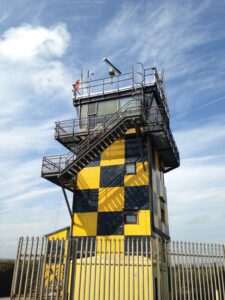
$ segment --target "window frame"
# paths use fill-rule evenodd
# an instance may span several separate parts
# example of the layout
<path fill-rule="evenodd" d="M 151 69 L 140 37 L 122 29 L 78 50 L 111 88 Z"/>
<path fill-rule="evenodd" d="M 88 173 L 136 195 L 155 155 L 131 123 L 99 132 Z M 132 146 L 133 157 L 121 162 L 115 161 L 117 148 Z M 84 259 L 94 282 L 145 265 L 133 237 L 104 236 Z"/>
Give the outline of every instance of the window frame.
<path fill-rule="evenodd" d="M 135 175 L 136 173 L 136 163 L 131 162 L 129 163 L 125 163 L 124 170 L 124 174 L 127 175 Z M 129 165 L 134 167 L 134 172 L 129 172 L 128 173 L 127 168 Z"/>
<path fill-rule="evenodd" d="M 130 210 L 128 211 L 124 211 L 124 225 L 137 225 L 138 223 L 138 212 L 135 210 Z M 128 222 L 127 220 L 127 216 L 135 216 L 135 221 L 133 222 Z"/>

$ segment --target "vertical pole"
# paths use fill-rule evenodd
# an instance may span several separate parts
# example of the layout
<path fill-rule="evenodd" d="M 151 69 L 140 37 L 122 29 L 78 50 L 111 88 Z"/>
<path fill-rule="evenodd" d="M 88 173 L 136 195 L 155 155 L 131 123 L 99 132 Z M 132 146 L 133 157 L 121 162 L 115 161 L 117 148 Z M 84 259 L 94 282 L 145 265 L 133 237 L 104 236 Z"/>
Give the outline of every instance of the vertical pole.
<path fill-rule="evenodd" d="M 11 294 L 11 298 L 13 298 L 13 297 L 17 292 L 17 284 L 19 269 L 21 254 L 22 249 L 23 245 L 23 238 L 22 236 L 19 240 L 18 250 L 17 251 L 17 255 L 14 268 L 12 283 Z"/>
<path fill-rule="evenodd" d="M 70 238 L 66 240 L 65 245 L 66 250 L 64 256 L 65 254 L 65 268 L 63 280 L 62 299 L 63 300 L 69 299 L 68 298 L 68 287 L 70 271 L 70 267 L 71 251 L 72 251 L 71 249 L 72 245 L 71 244 L 73 240 L 72 239 L 70 235 Z M 71 227 L 71 231 L 72 233 L 72 229 Z"/>
<path fill-rule="evenodd" d="M 51 273 L 52 269 L 51 270 L 52 264 L 52 259 L 53 245 L 55 241 L 56 240 L 51 240 L 50 243 L 51 244 L 50 249 L 50 253 L 48 257 L 49 258 L 48 261 L 48 271 L 47 282 L 47 286 L 45 295 L 45 299 L 48 299 L 49 290 L 50 280 Z"/>
<path fill-rule="evenodd" d="M 182 300 L 182 290 L 181 275 L 181 270 L 180 255 L 180 251 L 179 242 L 176 242 L 176 251 L 177 259 L 178 275 L 178 294 Z"/>
<path fill-rule="evenodd" d="M 18 293 L 18 299 L 20 299 L 22 289 L 22 285 L 24 274 L 25 263 L 27 254 L 27 251 L 29 240 L 27 236 L 26 241 L 24 252 L 24 255 L 22 264 L 22 268 L 20 276 L 19 290 Z"/>
<path fill-rule="evenodd" d="M 82 281 L 84 281 L 83 284 L 83 300 L 85 300 L 86 288 L 87 279 L 86 281 L 87 269 L 87 265 L 88 249 L 89 243 L 89 239 L 87 236 L 86 241 L 85 250 L 85 254 L 84 269 L 84 276 L 85 280 Z"/>
<path fill-rule="evenodd" d="M 143 244 L 144 244 L 143 237 L 141 237 L 141 255 L 142 261 L 141 265 L 142 269 L 142 290 L 141 288 L 142 292 L 142 300 L 144 300 L 145 296 L 145 291 L 144 272 L 145 267 L 144 262 L 144 251 L 143 247 L 144 249 Z"/>
<path fill-rule="evenodd" d="M 134 273 L 134 244 L 135 242 L 133 236 L 132 238 L 132 299 L 135 300 L 135 288 Z"/>
<path fill-rule="evenodd" d="M 82 298 L 81 297 L 80 294 L 82 282 L 82 269 L 83 253 L 83 245 L 84 239 L 82 236 L 81 240 L 80 253 L 80 271 L 79 276 L 78 291 L 78 299 Z"/>
<path fill-rule="evenodd" d="M 156 238 L 156 249 L 157 253 L 156 256 L 157 272 L 157 280 L 158 296 L 158 300 L 161 300 L 161 278 L 160 263 L 160 258 L 161 260 L 159 253 L 159 238 Z"/>
<path fill-rule="evenodd" d="M 191 245 L 189 241 L 187 245 L 187 250 L 189 254 L 189 259 L 190 275 L 190 283 L 191 281 L 190 290 L 190 300 L 191 300 L 194 294 L 193 279 L 193 265 L 192 256 Z"/>
<path fill-rule="evenodd" d="M 188 300 L 191 300 L 190 295 L 190 277 L 189 266 L 188 257 L 189 259 L 188 254 L 187 244 L 185 241 L 184 245 L 185 259 L 186 278 L 187 282 L 187 286 Z"/>
<path fill-rule="evenodd" d="M 115 238 L 114 241 L 114 245 L 113 260 L 113 287 L 112 296 L 112 300 L 116 299 L 115 298 L 116 281 L 116 275 L 115 277 L 116 269 L 116 254 L 117 244 Z M 118 270 L 118 277 L 119 275 L 119 268 Z M 118 289 L 118 293 L 120 292 Z"/>
<path fill-rule="evenodd" d="M 45 271 L 47 258 L 48 254 L 48 250 L 49 240 L 44 239 L 45 245 L 45 250 L 44 255 L 43 266 L 40 262 L 41 273 L 40 271 L 41 275 L 41 278 L 40 287 L 39 287 L 37 282 L 36 287 L 36 291 L 35 293 L 37 296 L 37 292 L 40 291 L 39 294 L 40 297 L 38 298 L 41 300 L 43 299 L 43 288 L 45 281 Z M 40 260 L 42 260 L 42 258 L 40 255 Z"/>
<path fill-rule="evenodd" d="M 213 283 L 212 267 L 212 262 L 210 252 L 210 244 L 207 244 L 207 250 L 208 254 L 209 266 L 210 275 L 211 287 L 211 291 L 212 299 L 215 300 L 214 286 Z"/>
<path fill-rule="evenodd" d="M 167 245 L 167 253 L 169 266 L 168 271 L 169 269 L 170 286 L 170 299 L 173 300 L 174 300 L 174 287 L 173 289 L 174 278 L 173 265 L 173 258 L 171 254 L 172 242 L 169 242 Z"/>
<path fill-rule="evenodd" d="M 64 240 L 61 240 L 60 243 L 60 251 L 58 265 L 58 269 L 57 284 L 56 299 L 57 300 L 59 299 L 59 296 L 61 296 L 59 292 L 59 289 L 61 285 L 60 283 L 61 279 L 62 266 L 63 262 L 63 251 L 65 251 L 64 246 Z"/>
<path fill-rule="evenodd" d="M 105 295 L 106 281 L 106 257 L 108 245 L 108 240 L 104 240 L 104 260 L 103 271 L 104 271 L 103 275 L 104 273 L 103 278 L 103 299 L 105 299 Z"/>
<path fill-rule="evenodd" d="M 178 275 L 177 260 L 177 255 L 178 253 L 176 251 L 176 243 L 177 242 L 173 241 L 173 252 L 174 268 L 174 275 L 175 287 L 174 291 L 175 289 L 175 299 L 178 300 Z"/>
<path fill-rule="evenodd" d="M 136 254 L 137 258 L 136 256 L 137 262 L 137 299 L 140 299 L 140 290 L 139 286 L 140 284 L 140 280 L 139 265 L 139 240 L 141 239 L 137 238 L 136 241 Z"/>
<path fill-rule="evenodd" d="M 122 289 L 123 295 L 122 299 L 126 300 L 124 299 L 126 299 L 125 296 L 126 295 L 125 292 L 125 251 L 127 248 L 127 241 L 129 241 L 124 239 L 124 244 L 123 259 L 123 285 Z"/>
<path fill-rule="evenodd" d="M 120 284 L 120 267 L 121 269 L 120 263 L 121 247 L 121 241 L 119 238 L 118 243 L 118 300 L 120 300 L 120 293 L 121 295 L 120 291 L 121 293 Z"/>
<path fill-rule="evenodd" d="M 219 248 L 220 260 L 220 266 L 221 278 L 222 290 L 222 294 L 224 298 L 225 296 L 225 288 L 224 275 L 223 275 L 225 271 L 224 268 L 225 259 L 224 258 L 224 249 L 222 244 L 219 244 Z"/>
<path fill-rule="evenodd" d="M 185 276 L 185 272 L 184 267 L 185 269 L 184 258 L 184 254 L 185 256 L 183 249 L 183 243 L 181 240 L 180 244 L 181 252 L 181 258 L 182 274 L 182 281 L 183 289 L 182 287 L 183 292 L 183 296 L 184 300 L 186 300 L 186 283 Z"/>
<path fill-rule="evenodd" d="M 98 296 L 97 300 L 98 300 L 102 299 L 100 298 L 101 294 L 101 288 L 100 290 L 101 286 L 101 268 L 102 252 L 102 239 L 100 239 L 100 250 L 99 265 L 99 277 L 98 281 L 99 279 L 98 288 Z"/>
<path fill-rule="evenodd" d="M 208 259 L 207 252 L 206 244 L 204 242 L 203 247 L 203 254 L 205 258 L 205 265 L 206 281 L 207 289 L 208 299 L 212 298 L 210 296 L 210 289 L 209 276 L 208 272 L 209 274 L 210 263 Z M 208 266 L 209 263 L 209 268 Z"/>
<path fill-rule="evenodd" d="M 219 293 L 220 299 L 222 299 L 221 284 L 220 275 L 219 268 L 220 260 L 219 262 L 218 249 L 218 244 L 214 244 L 215 253 L 216 259 L 216 267 L 217 275 L 218 283 Z"/>
<path fill-rule="evenodd" d="M 195 244 L 193 243 L 192 242 L 192 247 L 193 263 L 194 279 L 195 286 L 194 291 L 193 297 L 197 298 L 195 299 L 197 300 L 199 299 L 198 294 L 198 283 L 197 285 L 198 280 L 196 272 L 197 272 L 197 264 L 198 262 L 196 260 L 195 248 Z"/>
<path fill-rule="evenodd" d="M 98 239 L 96 239 L 95 244 L 95 250 L 94 265 L 94 278 L 93 287 L 94 295 L 92 295 L 93 299 L 94 300 L 95 300 L 95 296 L 97 291 L 96 284 L 96 273 L 97 257 L 98 241 Z M 87 299 L 90 300 L 90 299 L 91 298 Z"/>
<path fill-rule="evenodd" d="M 214 285 L 215 292 L 214 290 L 215 294 L 218 288 L 217 287 L 216 275 L 215 268 L 215 258 L 213 248 L 213 244 L 210 244 L 211 257 L 212 261 L 213 269 Z"/>
<path fill-rule="evenodd" d="M 109 240 L 109 249 L 108 262 L 109 260 L 108 267 L 108 300 L 110 299 L 110 284 L 111 280 L 110 276 L 111 272 L 111 244 L 112 240 Z M 106 278 L 106 273 L 105 276 Z M 106 287 L 105 288 L 106 290 Z"/>
<path fill-rule="evenodd" d="M 199 284 L 200 300 L 203 300 L 202 295 L 202 287 L 201 276 L 202 278 L 201 274 L 200 263 L 200 259 L 199 250 L 198 243 L 196 243 L 196 247 L 197 261 L 198 272 Z"/>
<path fill-rule="evenodd" d="M 54 264 L 52 272 L 53 277 L 52 282 L 51 296 L 51 300 L 53 300 L 53 296 L 55 295 L 55 285 L 56 271 L 57 265 L 58 255 L 59 241 L 57 238 L 55 245 L 56 246 L 54 258 Z"/>
<path fill-rule="evenodd" d="M 30 285 L 29 300 L 31 300 L 31 296 L 33 291 L 33 287 L 34 275 L 34 271 L 36 266 L 36 262 L 37 254 L 39 243 L 39 238 L 36 239 L 36 243 L 35 250 L 33 260 L 32 269 L 31 276 Z M 37 276 L 36 279 L 37 280 L 38 280 Z"/>
<path fill-rule="evenodd" d="M 203 293 L 203 299 L 206 299 L 206 284 L 205 275 L 204 260 L 203 245 L 204 244 L 200 243 L 200 249 L 201 265 L 201 271 L 202 277 Z"/>
<path fill-rule="evenodd" d="M 91 237 L 90 246 L 90 253 L 89 260 L 90 258 L 89 269 L 89 277 L 88 281 L 89 285 L 88 290 L 88 295 L 87 299 L 90 300 L 91 285 L 92 279 L 92 265 L 93 249 L 93 237 Z"/>
<path fill-rule="evenodd" d="M 152 273 L 153 265 L 152 259 L 151 255 L 148 255 L 151 253 L 151 249 L 148 249 L 148 238 L 146 238 L 146 244 L 145 242 L 146 246 L 145 244 L 146 250 L 146 260 L 147 276 L 147 286 L 146 284 L 147 292 L 147 299 L 151 298 L 150 297 L 149 288 L 150 284 L 149 279 L 149 258 L 151 258 L 151 273 L 153 278 L 153 271 Z M 149 245 L 151 248 L 151 244 Z M 151 243 L 151 240 L 149 240 L 150 242 Z"/>

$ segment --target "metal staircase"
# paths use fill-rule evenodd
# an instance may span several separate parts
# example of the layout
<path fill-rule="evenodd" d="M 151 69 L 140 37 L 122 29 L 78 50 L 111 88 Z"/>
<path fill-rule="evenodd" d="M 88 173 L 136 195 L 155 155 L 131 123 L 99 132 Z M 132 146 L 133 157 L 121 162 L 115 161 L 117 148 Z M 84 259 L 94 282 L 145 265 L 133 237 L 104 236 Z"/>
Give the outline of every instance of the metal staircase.
<path fill-rule="evenodd" d="M 129 128 L 134 128 L 136 123 L 140 126 L 145 124 L 145 116 L 141 101 L 132 100 L 111 116 L 108 120 L 99 126 L 92 132 L 76 147 L 75 152 L 70 152 L 66 155 L 60 156 L 44 157 L 42 167 L 42 177 L 43 177 L 56 184 L 64 187 L 72 191 L 75 189 L 75 179 L 78 172 L 85 167 L 116 140 L 124 135 Z"/>

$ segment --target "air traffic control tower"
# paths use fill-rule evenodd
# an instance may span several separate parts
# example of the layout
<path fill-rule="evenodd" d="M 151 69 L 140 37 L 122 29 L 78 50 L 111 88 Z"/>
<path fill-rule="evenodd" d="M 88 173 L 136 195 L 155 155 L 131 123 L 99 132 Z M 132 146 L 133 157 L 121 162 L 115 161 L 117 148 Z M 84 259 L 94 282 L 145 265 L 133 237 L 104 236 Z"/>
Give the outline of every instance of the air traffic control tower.
<path fill-rule="evenodd" d="M 169 231 L 166 190 L 164 182 L 164 174 L 178 167 L 180 163 L 179 158 L 179 153 L 170 128 L 170 119 L 163 79 L 158 73 L 156 68 L 146 68 L 140 63 L 133 66 L 130 73 L 122 74 L 116 73 L 107 78 L 77 82 L 74 90 L 73 101 L 78 119 L 56 122 L 55 139 L 67 148 L 68 154 L 43 158 L 42 177 L 61 187 L 64 194 L 71 218 L 71 226 L 48 235 L 48 239 L 67 238 L 77 241 L 76 258 L 77 260 L 74 275 L 70 281 L 73 287 L 74 299 L 168 299 L 167 259 L 165 253 L 165 248 L 170 238 Z M 73 192 L 73 204 L 71 209 L 67 198 L 67 190 Z M 81 275 L 82 260 L 86 261 L 83 265 L 83 270 Z"/>

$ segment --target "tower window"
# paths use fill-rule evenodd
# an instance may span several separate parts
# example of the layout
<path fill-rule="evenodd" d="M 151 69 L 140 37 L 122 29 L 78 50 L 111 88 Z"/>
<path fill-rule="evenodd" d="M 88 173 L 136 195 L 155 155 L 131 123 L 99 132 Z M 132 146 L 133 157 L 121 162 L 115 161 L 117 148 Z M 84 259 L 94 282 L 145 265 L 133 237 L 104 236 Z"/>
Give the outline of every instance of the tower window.
<path fill-rule="evenodd" d="M 136 174 L 136 164 L 134 163 L 129 163 L 125 164 L 125 174 L 128 175 L 132 174 Z"/>
<path fill-rule="evenodd" d="M 165 212 L 165 211 L 162 207 L 161 210 L 161 221 L 164 223 L 166 223 Z"/>
<path fill-rule="evenodd" d="M 128 211 L 130 212 L 125 212 L 124 215 L 124 224 L 137 224 L 137 212 L 135 211 Z"/>

